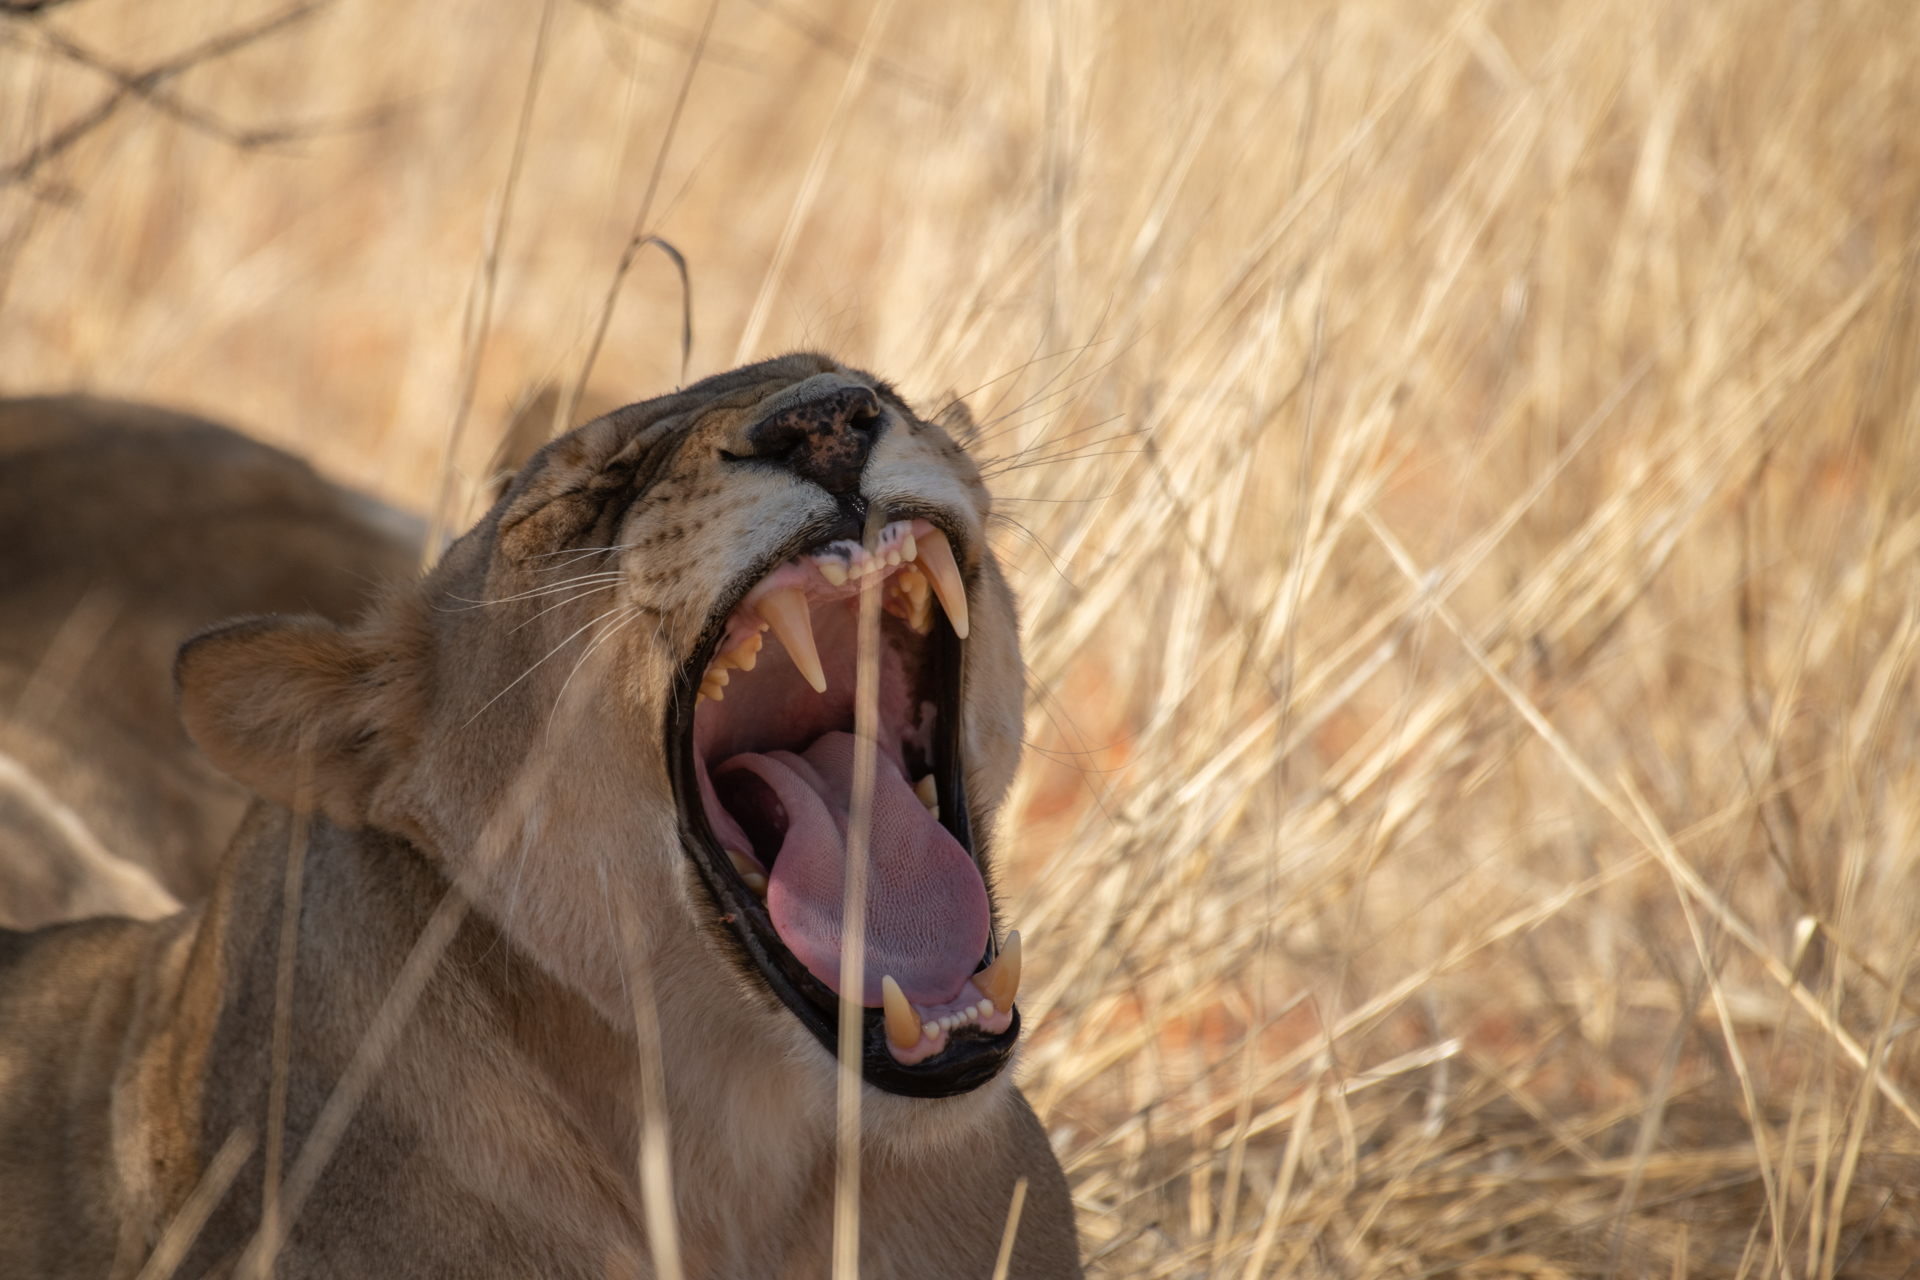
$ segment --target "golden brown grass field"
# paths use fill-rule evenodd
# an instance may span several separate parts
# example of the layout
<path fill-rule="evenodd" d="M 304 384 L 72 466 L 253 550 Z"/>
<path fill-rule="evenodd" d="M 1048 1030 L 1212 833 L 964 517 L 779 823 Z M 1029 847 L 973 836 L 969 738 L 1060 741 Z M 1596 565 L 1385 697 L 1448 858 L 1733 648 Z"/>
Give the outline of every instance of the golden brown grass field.
<path fill-rule="evenodd" d="M 820 346 L 889 377 L 929 412 L 957 393 L 973 405 L 1024 619 L 1031 747 L 1002 848 L 1006 917 L 1028 940 L 1023 1082 L 1069 1171 L 1090 1271 L 1103 1277 L 1920 1276 L 1920 73 L 1920 8 L 1902 0 L 1221 0 L 1217 3 L 804 0 L 348 0 L 290 11 L 252 0 L 5 0 L 0 29 L 0 392 L 85 389 L 203 411 L 309 457 L 329 475 L 455 525 L 472 517 L 515 406 L 549 386 L 539 430 L 681 383 L 681 283 L 665 253 L 629 242 L 657 234 L 684 254 L 691 277 L 691 379 L 794 346 Z"/>

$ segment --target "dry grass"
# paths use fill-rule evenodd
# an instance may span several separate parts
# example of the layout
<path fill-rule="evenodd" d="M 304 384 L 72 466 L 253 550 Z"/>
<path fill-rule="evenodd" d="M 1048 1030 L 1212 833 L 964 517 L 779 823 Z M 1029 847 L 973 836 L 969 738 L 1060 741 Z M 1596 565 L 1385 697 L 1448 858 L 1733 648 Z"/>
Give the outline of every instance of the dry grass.
<path fill-rule="evenodd" d="M 9 392 L 74 386 L 176 403 L 247 423 L 338 476 L 425 511 L 461 401 L 471 297 L 494 296 L 451 499 L 471 512 L 498 434 L 523 392 L 577 376 L 629 238 L 655 232 L 686 254 L 694 285 L 693 377 L 794 344 L 822 345 L 889 375 L 930 410 L 958 391 L 975 407 L 1025 611 L 1033 749 L 1001 847 L 1029 974 L 1024 1082 L 1068 1166 L 1095 1275 L 1907 1276 L 1920 1249 L 1920 996 L 1910 978 L 1920 934 L 1920 730 L 1913 669 L 1920 642 L 1919 10 L 1901 0 L 1529 3 L 913 4 L 724 0 L 647 215 L 634 225 L 707 4 L 652 0 L 559 3 L 509 218 L 498 215 L 540 17 L 537 6 L 343 2 L 171 79 L 0 192 L 0 371 Z M 114 87 L 48 33 L 137 72 L 272 8 L 88 0 L 0 22 L 0 166 L 11 166 Z M 680 285 L 665 257 L 640 253 L 622 287 L 581 408 L 653 395 L 679 380 Z M 475 275 L 499 226 L 497 276 Z"/>

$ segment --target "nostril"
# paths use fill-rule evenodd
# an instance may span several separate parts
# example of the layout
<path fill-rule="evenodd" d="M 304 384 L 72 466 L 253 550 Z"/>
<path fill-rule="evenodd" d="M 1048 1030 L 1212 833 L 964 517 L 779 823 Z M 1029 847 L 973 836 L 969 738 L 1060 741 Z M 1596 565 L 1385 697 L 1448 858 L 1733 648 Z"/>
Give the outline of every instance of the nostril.
<path fill-rule="evenodd" d="M 841 387 L 779 409 L 746 432 L 753 459 L 782 465 L 804 480 L 812 482 L 837 497 L 856 492 L 869 452 L 884 423 L 881 406 L 870 388 Z"/>

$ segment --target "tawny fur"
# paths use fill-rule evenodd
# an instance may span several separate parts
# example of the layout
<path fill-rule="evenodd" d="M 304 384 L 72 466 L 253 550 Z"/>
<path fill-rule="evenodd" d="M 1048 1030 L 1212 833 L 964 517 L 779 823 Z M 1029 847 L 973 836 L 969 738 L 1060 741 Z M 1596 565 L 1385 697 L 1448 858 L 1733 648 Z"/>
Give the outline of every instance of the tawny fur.
<path fill-rule="evenodd" d="M 0 401 L 0 870 L 0 926 L 19 929 L 105 912 L 153 916 L 207 896 L 221 854 L 247 805 L 247 791 L 213 767 L 187 740 L 174 706 L 170 671 L 180 642 L 210 624 L 248 612 L 315 613 L 345 623 L 365 611 L 379 583 L 407 576 L 416 566 L 424 533 L 416 521 L 325 482 L 302 462 L 202 419 L 146 407 L 76 396 Z M 102 874 L 97 850 L 119 862 Z"/>
<path fill-rule="evenodd" d="M 688 1276 L 823 1276 L 831 1248 L 834 1062 L 741 960 L 680 843 L 663 746 L 669 693 L 726 589 L 834 509 L 826 493 L 777 470 L 725 462 L 766 403 L 810 379 L 874 388 L 888 412 L 860 486 L 875 504 L 933 506 L 953 524 L 973 614 L 965 661 L 967 783 L 975 833 L 990 832 L 1019 755 L 1022 683 L 1011 597 L 985 545 L 988 496 L 976 469 L 941 427 L 920 420 L 885 384 L 820 356 L 798 355 L 736 371 L 588 424 L 537 453 L 497 505 L 422 581 L 395 589 L 351 629 L 315 617 L 263 619 L 214 629 L 187 645 L 178 662 L 181 715 L 206 756 L 258 793 L 205 903 L 159 923 L 94 920 L 0 940 L 0 1275 L 133 1276 L 232 1133 L 265 1136 L 282 900 L 299 796 L 309 796 L 292 1008 L 284 1151 L 291 1166 L 410 951 L 452 885 L 472 904 L 291 1232 L 277 1275 L 651 1275 L 637 1164 L 636 1043 L 628 978 L 644 964 L 658 997 L 678 1237 Z M 865 1089 L 861 1256 L 864 1274 L 983 1278 L 991 1270 L 1016 1179 L 1030 1180 L 1011 1274 L 1078 1275 L 1072 1211 L 1061 1171 L 1032 1112 L 1006 1075 L 965 1097 L 919 1101 Z M 179 1274 L 226 1273 L 261 1223 L 264 1167 L 257 1150 L 210 1214 Z M 552 587 L 611 564 L 618 576 Z"/>

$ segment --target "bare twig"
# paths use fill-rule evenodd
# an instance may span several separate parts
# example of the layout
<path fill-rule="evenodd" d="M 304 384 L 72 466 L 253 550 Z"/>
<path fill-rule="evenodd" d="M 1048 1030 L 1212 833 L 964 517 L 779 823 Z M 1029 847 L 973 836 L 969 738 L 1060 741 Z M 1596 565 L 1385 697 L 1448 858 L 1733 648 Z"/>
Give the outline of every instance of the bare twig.
<path fill-rule="evenodd" d="M 31 147 L 22 157 L 0 168 L 0 187 L 29 181 L 47 164 L 60 156 L 108 122 L 132 101 L 147 100 L 184 122 L 236 141 L 236 145 L 255 146 L 285 139 L 284 129 L 234 133 L 205 115 L 192 111 L 160 92 L 166 83 L 203 64 L 231 55 L 310 18 L 333 0 L 305 0 L 271 17 L 220 34 L 142 72 L 128 73 L 115 69 L 64 38 L 42 33 L 52 47 L 71 59 L 83 61 L 115 79 L 115 87 L 86 110 Z"/>
<path fill-rule="evenodd" d="M 689 59 L 633 224 L 633 230 L 609 283 L 581 369 L 557 408 L 553 430 L 556 435 L 569 427 L 584 393 L 609 327 L 621 286 L 639 251 L 649 243 L 656 243 L 673 259 L 682 276 L 683 295 L 682 379 L 684 383 L 691 344 L 691 312 L 690 289 L 684 261 L 679 252 L 647 231 L 649 218 L 670 149 L 719 8 L 719 0 L 713 0 Z"/>

